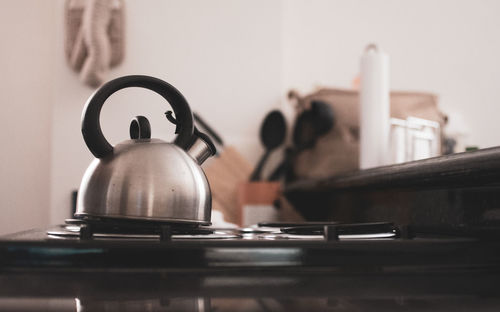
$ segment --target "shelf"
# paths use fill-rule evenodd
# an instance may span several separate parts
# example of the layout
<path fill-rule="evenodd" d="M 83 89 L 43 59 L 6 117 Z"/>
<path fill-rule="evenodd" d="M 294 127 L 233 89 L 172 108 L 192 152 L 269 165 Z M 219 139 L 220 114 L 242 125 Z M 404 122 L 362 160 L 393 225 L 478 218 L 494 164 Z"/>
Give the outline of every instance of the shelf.
<path fill-rule="evenodd" d="M 460 153 L 405 163 L 357 171 L 327 178 L 305 180 L 292 183 L 285 187 L 285 193 L 300 192 L 343 191 L 362 189 L 368 189 L 372 190 L 410 188 L 417 189 L 475 187 L 500 184 L 500 146 L 476 151 Z"/>

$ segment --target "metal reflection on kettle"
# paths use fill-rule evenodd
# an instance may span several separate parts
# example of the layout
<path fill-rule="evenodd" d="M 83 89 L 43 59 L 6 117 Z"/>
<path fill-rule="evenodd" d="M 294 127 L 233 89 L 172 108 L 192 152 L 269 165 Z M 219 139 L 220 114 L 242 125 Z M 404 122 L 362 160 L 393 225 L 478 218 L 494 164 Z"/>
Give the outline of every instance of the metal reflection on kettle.
<path fill-rule="evenodd" d="M 86 218 L 104 218 L 159 221 L 175 223 L 210 224 L 211 208 L 211 191 L 206 177 L 200 166 L 207 158 L 215 154 L 215 146 L 207 135 L 199 132 L 195 127 L 191 110 L 184 96 L 173 86 L 162 80 L 147 76 L 133 75 L 115 79 L 103 85 L 87 100 L 82 117 L 82 133 L 86 144 L 92 154 L 96 157 L 85 172 L 78 192 L 76 216 Z M 149 121 L 144 116 L 138 116 L 132 120 L 130 127 L 130 139 L 113 146 L 106 139 L 102 133 L 99 118 L 101 109 L 107 98 L 117 91 L 129 87 L 142 87 L 156 92 L 169 102 L 176 117 L 169 112 L 167 118 L 176 124 L 176 139 L 171 143 L 152 138 Z"/>

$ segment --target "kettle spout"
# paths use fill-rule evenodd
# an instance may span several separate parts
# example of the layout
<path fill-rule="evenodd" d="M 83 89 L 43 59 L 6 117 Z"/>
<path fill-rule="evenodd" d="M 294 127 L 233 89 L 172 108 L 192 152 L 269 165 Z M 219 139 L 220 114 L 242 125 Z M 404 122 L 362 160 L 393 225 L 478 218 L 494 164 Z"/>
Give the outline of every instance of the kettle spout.
<path fill-rule="evenodd" d="M 209 157 L 215 155 L 216 151 L 215 145 L 213 143 L 210 138 L 206 135 L 195 130 L 195 135 L 196 139 L 187 152 L 192 158 L 196 160 L 199 165 L 203 164 Z"/>

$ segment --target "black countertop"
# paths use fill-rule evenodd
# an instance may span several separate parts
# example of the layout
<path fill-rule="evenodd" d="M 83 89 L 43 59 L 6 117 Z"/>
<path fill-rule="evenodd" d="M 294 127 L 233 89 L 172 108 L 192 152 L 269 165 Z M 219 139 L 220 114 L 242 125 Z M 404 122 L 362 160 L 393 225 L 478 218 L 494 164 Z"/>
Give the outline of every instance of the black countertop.
<path fill-rule="evenodd" d="M 233 270 L 214 272 L 166 273 L 98 272 L 78 272 L 10 273 L 0 275 L 0 310 L 5 311 L 214 311 L 497 311 L 500 306 L 500 291 L 497 285 L 500 275 L 496 272 L 446 272 L 402 274 L 395 272 L 376 272 L 356 273 L 319 270 L 305 273 L 292 270 Z"/>

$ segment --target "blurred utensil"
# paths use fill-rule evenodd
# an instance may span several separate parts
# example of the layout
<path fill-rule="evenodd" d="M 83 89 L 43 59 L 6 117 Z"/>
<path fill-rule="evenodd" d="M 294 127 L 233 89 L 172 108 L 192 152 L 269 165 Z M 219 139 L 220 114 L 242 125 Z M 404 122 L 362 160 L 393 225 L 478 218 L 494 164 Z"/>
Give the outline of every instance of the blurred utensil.
<path fill-rule="evenodd" d="M 321 101 L 312 101 L 310 110 L 306 110 L 299 115 L 296 120 L 293 132 L 293 142 L 297 151 L 300 151 L 308 148 L 312 148 L 315 144 L 317 139 L 332 129 L 335 123 L 334 113 L 330 105 Z"/>
<path fill-rule="evenodd" d="M 277 181 L 287 172 L 292 160 L 297 154 L 306 149 L 314 147 L 318 138 L 327 133 L 335 126 L 335 118 L 334 113 L 330 105 L 321 101 L 313 101 L 311 104 L 311 108 L 302 112 L 296 119 L 293 131 L 293 141 L 294 147 L 286 149 L 283 161 L 276 168 L 269 177 L 269 181 Z"/>
<path fill-rule="evenodd" d="M 290 162 L 295 152 L 293 148 L 289 147 L 288 146 L 285 150 L 282 162 L 280 163 L 270 175 L 268 179 L 270 181 L 277 181 L 285 174 L 287 169 L 290 166 Z"/>
<path fill-rule="evenodd" d="M 263 167 L 272 151 L 283 143 L 286 135 L 286 122 L 284 117 L 282 113 L 278 110 L 274 110 L 267 114 L 264 120 L 260 130 L 260 138 L 263 145 L 264 145 L 265 151 L 264 155 L 261 158 L 254 170 L 251 176 L 250 181 L 257 181 L 261 180 L 261 175 Z"/>

